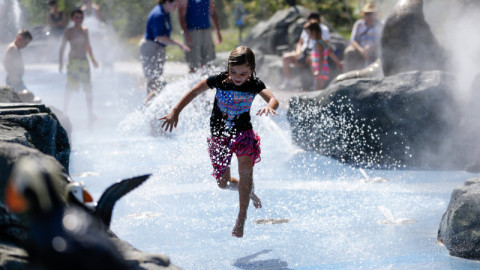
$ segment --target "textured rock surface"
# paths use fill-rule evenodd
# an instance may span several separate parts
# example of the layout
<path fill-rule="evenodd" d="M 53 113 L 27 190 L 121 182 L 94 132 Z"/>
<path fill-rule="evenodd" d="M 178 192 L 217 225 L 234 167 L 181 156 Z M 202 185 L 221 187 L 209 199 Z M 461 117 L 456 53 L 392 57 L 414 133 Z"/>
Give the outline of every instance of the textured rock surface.
<path fill-rule="evenodd" d="M 398 1 L 385 22 L 381 40 L 383 74 L 388 76 L 407 71 L 416 71 L 445 70 L 446 66 L 446 55 L 436 39 L 424 17 L 422 0 L 402 0 Z"/>
<path fill-rule="evenodd" d="M 12 142 L 35 148 L 46 154 L 53 156 L 68 170 L 69 164 L 70 146 L 67 133 L 56 117 L 49 108 L 42 104 L 8 103 L 0 103 L 0 127 L 1 131 L 0 140 L 6 142 Z"/>
<path fill-rule="evenodd" d="M 462 186 L 458 187 L 453 191 L 449 205 L 447 210 L 444 214 L 441 221 L 438 233 L 438 240 L 446 246 L 451 255 L 471 259 L 480 260 L 480 178 L 474 178 L 466 181 Z"/>
<path fill-rule="evenodd" d="M 311 149 L 344 162 L 362 166 L 405 166 L 421 168 L 442 168 L 463 169 L 466 163 L 477 158 L 478 148 L 473 141 L 458 140 L 458 138 L 473 138 L 479 135 L 477 131 L 464 128 L 460 124 L 463 118 L 452 92 L 456 89 L 455 79 L 452 75 L 440 71 L 403 73 L 381 79 L 364 79 L 348 80 L 334 85 L 323 91 L 291 98 L 288 117 L 292 130 L 293 140 L 305 149 Z"/>

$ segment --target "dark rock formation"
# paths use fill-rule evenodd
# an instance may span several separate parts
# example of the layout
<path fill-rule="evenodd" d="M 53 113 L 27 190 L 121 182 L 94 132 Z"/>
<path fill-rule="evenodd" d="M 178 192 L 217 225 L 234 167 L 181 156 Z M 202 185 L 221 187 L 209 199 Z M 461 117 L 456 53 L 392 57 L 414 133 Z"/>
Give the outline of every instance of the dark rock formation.
<path fill-rule="evenodd" d="M 459 141 L 458 137 L 466 139 L 466 135 L 459 136 L 467 130 L 460 125 L 463 119 L 453 95 L 456 80 L 452 75 L 440 71 L 403 73 L 381 79 L 357 79 L 341 82 L 330 87 L 324 91 L 291 98 L 288 118 L 292 128 L 293 140 L 305 149 L 314 150 L 338 160 L 360 166 L 406 166 L 420 168 L 440 168 L 463 169 L 466 164 L 475 159 L 478 151 L 473 142 Z M 470 137 L 478 137 L 478 132 Z"/>
<path fill-rule="evenodd" d="M 452 255 L 468 259 L 480 260 L 480 178 L 474 178 L 466 181 L 462 186 L 458 187 L 453 191 L 447 211 L 443 215 L 438 233 L 438 241 L 444 244 Z"/>
<path fill-rule="evenodd" d="M 259 51 L 265 54 L 270 54 L 279 55 L 284 50 L 289 50 L 293 49 L 299 38 L 309 12 L 309 10 L 302 6 L 296 6 L 296 8 L 292 7 L 282 10 L 277 11 L 275 14 L 266 21 L 260 22 L 253 28 L 245 39 L 244 44 L 249 47 L 255 52 Z"/>
<path fill-rule="evenodd" d="M 56 117 L 49 108 L 42 104 L 8 103 L 0 103 L 0 128 L 2 132 L 0 136 L 0 140 L 6 142 L 12 142 L 35 148 L 46 154 L 53 156 L 68 170 L 69 164 L 70 146 L 67 133 Z"/>
<path fill-rule="evenodd" d="M 43 104 L 33 103 L 23 103 L 20 97 L 15 91 L 8 87 L 0 87 L 0 129 L 2 129 L 0 136 L 0 141 L 20 143 L 21 144 L 38 149 L 44 153 L 55 157 L 68 171 L 70 148 L 68 137 L 68 133 L 71 132 L 71 125 L 69 120 L 63 113 L 56 109 L 47 107 Z M 64 127 L 68 128 L 65 131 Z"/>
<path fill-rule="evenodd" d="M 54 163 L 63 168 L 67 172 L 69 162 L 70 148 L 67 133 L 55 114 L 43 104 L 32 104 L 22 103 L 16 92 L 6 87 L 0 87 L 0 102 L 10 102 L 8 103 L 0 103 L 0 255 L 0 269 L 29 269 L 28 262 L 28 255 L 23 248 L 26 240 L 28 227 L 26 216 L 12 214 L 6 208 L 4 201 L 6 183 L 11 173 L 14 164 L 23 157 L 28 156 Z M 171 264 L 167 256 L 160 254 L 152 254 L 143 252 L 118 238 L 112 238 L 112 240 L 127 261 L 130 269 L 178 269 L 176 265 Z M 67 185 L 67 178 L 61 178 L 65 181 L 58 186 Z M 68 123 L 68 118 L 62 119 Z"/>
<path fill-rule="evenodd" d="M 445 70 L 446 66 L 446 55 L 436 39 L 424 17 L 422 0 L 400 0 L 396 5 L 385 22 L 381 40 L 381 51 L 383 71 L 385 76 L 393 75 L 401 72 L 414 71 Z"/>

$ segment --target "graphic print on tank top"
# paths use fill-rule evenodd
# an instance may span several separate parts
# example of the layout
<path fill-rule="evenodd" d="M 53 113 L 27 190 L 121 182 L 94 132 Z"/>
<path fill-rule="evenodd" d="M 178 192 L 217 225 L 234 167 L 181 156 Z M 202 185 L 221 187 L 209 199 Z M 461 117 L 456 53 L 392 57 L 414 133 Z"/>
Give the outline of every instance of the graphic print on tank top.
<path fill-rule="evenodd" d="M 233 127 L 233 121 L 239 116 L 244 113 L 249 111 L 253 102 L 255 96 L 254 93 L 234 91 L 232 90 L 227 90 L 217 89 L 216 96 L 218 106 L 220 110 L 223 114 L 227 116 L 226 122 L 226 126 L 229 130 Z"/>

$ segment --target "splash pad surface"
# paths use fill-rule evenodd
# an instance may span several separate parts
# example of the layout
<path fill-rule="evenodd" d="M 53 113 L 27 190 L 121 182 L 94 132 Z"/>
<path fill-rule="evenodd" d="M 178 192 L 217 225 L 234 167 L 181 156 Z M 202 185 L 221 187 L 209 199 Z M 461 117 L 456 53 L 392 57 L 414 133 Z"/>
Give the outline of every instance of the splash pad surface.
<path fill-rule="evenodd" d="M 312 152 L 304 152 L 291 143 L 285 107 L 280 108 L 278 117 L 268 118 L 252 116 L 254 129 L 262 138 L 262 161 L 254 167 L 255 190 L 262 200 L 263 208 L 258 210 L 250 205 L 244 238 L 238 239 L 230 236 L 238 209 L 238 194 L 233 191 L 220 190 L 211 176 L 211 167 L 207 151 L 208 119 L 213 99 L 213 90 L 198 98 L 182 112 L 177 130 L 169 134 L 151 130 L 158 128 L 158 122 L 153 120 L 165 114 L 193 84 L 204 78 L 179 72 L 185 66 L 169 63 L 165 69 L 169 84 L 148 109 L 140 106 L 146 94 L 138 62 L 116 65 L 112 72 L 93 71 L 94 109 L 98 119 L 90 129 L 87 122 L 84 92 L 74 93 L 68 113 L 73 127 L 71 139 L 72 148 L 70 174 L 77 181 L 82 181 L 97 201 L 105 188 L 117 180 L 147 173 L 154 173 L 147 182 L 120 200 L 115 207 L 111 229 L 120 237 L 143 251 L 164 253 L 177 265 L 185 269 L 477 269 L 480 263 L 449 256 L 447 249 L 436 242 L 437 232 L 441 218 L 447 207 L 452 190 L 469 178 L 479 175 L 458 171 L 359 170 Z M 36 95 L 40 96 L 45 104 L 62 109 L 65 80 L 65 74 L 59 74 L 56 65 L 45 64 L 26 67 L 25 82 Z M 289 220 L 278 224 L 256 224 L 257 220 Z M 264 103 L 258 97 L 251 111 L 257 111 Z M 236 160 L 231 173 L 236 174 Z M 378 178 L 386 181 L 369 181 Z M 414 220 L 403 223 L 397 220 Z M 0 74 L 4 78 L 4 70 Z"/>

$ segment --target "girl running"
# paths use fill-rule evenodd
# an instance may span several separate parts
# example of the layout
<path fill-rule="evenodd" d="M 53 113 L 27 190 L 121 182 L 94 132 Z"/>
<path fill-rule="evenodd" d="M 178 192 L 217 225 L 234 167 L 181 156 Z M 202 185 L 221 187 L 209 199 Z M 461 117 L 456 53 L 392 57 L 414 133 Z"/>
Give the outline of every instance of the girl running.
<path fill-rule="evenodd" d="M 211 136 L 207 139 L 211 161 L 213 166 L 213 175 L 217 180 L 218 186 L 223 189 L 238 189 L 239 195 L 239 211 L 235 226 L 232 231 L 232 235 L 236 237 L 243 237 L 244 226 L 250 199 L 256 208 L 261 208 L 261 200 L 254 194 L 253 183 L 253 166 L 260 161 L 260 137 L 253 131 L 250 119 L 250 109 L 254 98 L 258 93 L 268 104 L 258 111 L 257 115 L 276 115 L 276 110 L 279 105 L 278 101 L 261 80 L 256 77 L 255 68 L 255 56 L 251 49 L 245 46 L 239 46 L 232 51 L 228 59 L 227 70 L 216 75 L 211 76 L 194 86 L 179 102 L 167 116 L 159 119 L 164 121 L 161 127 L 170 132 L 177 126 L 179 115 L 183 108 L 197 96 L 210 88 L 216 88 L 216 95 L 210 119 Z M 233 153 L 237 156 L 238 161 L 239 181 L 230 175 L 230 164 Z"/>

